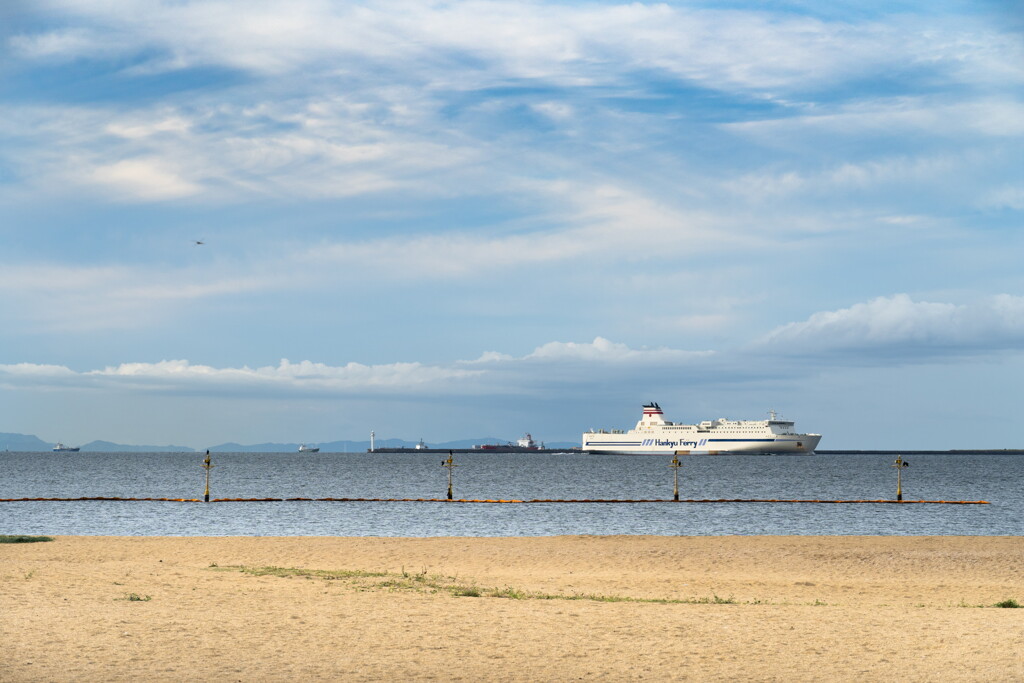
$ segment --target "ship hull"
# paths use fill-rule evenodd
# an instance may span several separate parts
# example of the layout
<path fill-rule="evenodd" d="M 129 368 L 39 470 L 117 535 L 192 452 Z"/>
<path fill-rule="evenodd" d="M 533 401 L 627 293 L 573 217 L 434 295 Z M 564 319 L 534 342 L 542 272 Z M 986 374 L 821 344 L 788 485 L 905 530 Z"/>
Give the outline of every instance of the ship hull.
<path fill-rule="evenodd" d="M 621 440 L 602 439 L 585 442 L 582 447 L 583 452 L 628 455 L 813 455 L 821 436 L 817 435 L 804 435 L 788 436 L 784 439 L 707 439 L 681 443 L 668 440 L 646 438 L 642 439 L 630 438 L 628 434 L 624 434 Z"/>

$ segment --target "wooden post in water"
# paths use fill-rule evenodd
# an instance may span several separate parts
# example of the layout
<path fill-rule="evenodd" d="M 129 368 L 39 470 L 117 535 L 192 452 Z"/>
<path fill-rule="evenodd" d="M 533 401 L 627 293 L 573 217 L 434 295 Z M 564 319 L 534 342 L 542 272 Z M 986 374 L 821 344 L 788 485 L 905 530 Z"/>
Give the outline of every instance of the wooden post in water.
<path fill-rule="evenodd" d="M 674 477 L 674 501 L 679 501 L 678 474 L 679 469 L 682 465 L 678 458 L 678 454 L 674 454 L 674 456 L 669 467 L 673 469 Z"/>
<path fill-rule="evenodd" d="M 209 484 L 210 480 L 210 470 L 214 467 L 211 462 L 210 452 L 207 448 L 206 457 L 201 466 L 206 470 L 206 483 L 204 495 L 204 502 L 209 502 L 210 498 Z"/>
<path fill-rule="evenodd" d="M 449 451 L 449 458 L 441 462 L 441 465 L 448 468 L 448 479 L 447 500 L 453 500 L 452 476 L 453 468 L 457 466 L 453 461 L 453 455 L 452 451 Z"/>
<path fill-rule="evenodd" d="M 901 484 L 901 474 L 902 468 L 908 467 L 909 463 L 903 460 L 901 456 L 898 456 L 894 463 L 893 467 L 897 469 L 897 501 L 901 501 L 903 500 Z"/>

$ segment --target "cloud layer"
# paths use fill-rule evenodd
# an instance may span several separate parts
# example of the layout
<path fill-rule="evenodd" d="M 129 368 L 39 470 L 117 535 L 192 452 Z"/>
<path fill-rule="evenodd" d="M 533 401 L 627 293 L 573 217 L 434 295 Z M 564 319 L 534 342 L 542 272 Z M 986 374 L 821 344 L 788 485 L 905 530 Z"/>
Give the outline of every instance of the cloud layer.
<path fill-rule="evenodd" d="M 888 297 L 882 297 L 839 310 L 815 313 L 806 321 L 787 324 L 769 333 L 759 344 L 763 348 L 787 355 L 840 354 L 883 352 L 908 357 L 929 357 L 937 355 L 961 356 L 1004 350 L 1020 351 L 1024 346 L 1024 297 L 1004 294 L 968 304 L 917 302 L 904 293 Z"/>
<path fill-rule="evenodd" d="M 85 62 L 124 86 L 179 73 L 196 90 L 183 99 L 171 92 L 160 98 L 61 106 L 8 107 L 3 111 L 7 136 L 37 143 L 11 157 L 27 173 L 104 191 L 114 200 L 147 202 L 200 197 L 234 201 L 260 194 L 339 198 L 396 189 L 431 192 L 442 187 L 481 191 L 523 172 L 494 161 L 525 151 L 542 176 L 555 171 L 558 161 L 506 127 L 511 122 L 568 147 L 581 137 L 613 149 L 640 143 L 631 126 L 665 127 L 666 120 L 641 113 L 639 104 L 671 103 L 681 87 L 735 99 L 722 123 L 745 135 L 779 139 L 815 132 L 874 137 L 906 130 L 947 133 L 956 127 L 981 135 L 1013 135 L 1020 130 L 1019 102 L 988 97 L 967 102 L 955 87 L 995 80 L 1001 87 L 1024 82 L 1024 47 L 983 23 L 932 16 L 925 24 L 885 16 L 873 21 L 830 21 L 792 14 L 634 4 L 556 5 L 517 2 L 387 3 L 250 3 L 244 16 L 229 2 L 148 3 L 139 0 L 93 3 L 52 0 L 41 4 L 58 25 L 21 32 L 8 40 L 10 56 L 27 67 Z M 927 96 L 878 103 L 840 85 L 887 74 L 917 74 L 927 80 L 939 79 L 957 94 L 956 100 Z M 246 75 L 209 94 L 204 85 L 211 69 Z M 682 120 L 700 117 L 700 109 L 673 113 Z"/>
<path fill-rule="evenodd" d="M 590 342 L 549 342 L 520 357 L 492 351 L 472 360 L 461 360 L 438 366 L 414 362 L 368 365 L 352 361 L 340 367 L 306 360 L 294 363 L 283 358 L 277 366 L 220 368 L 177 360 L 154 362 L 130 362 L 95 370 L 75 371 L 64 366 L 24 363 L 0 365 L 0 384 L 35 391 L 54 387 L 113 388 L 126 391 L 163 392 L 201 391 L 210 394 L 250 391 L 256 396 L 302 394 L 353 396 L 368 394 L 402 396 L 419 395 L 536 394 L 550 391 L 552 384 L 564 384 L 573 393 L 626 377 L 641 378 L 649 386 L 659 377 L 688 376 L 688 382 L 721 382 L 725 366 L 732 382 L 758 382 L 774 374 L 764 369 L 765 354 L 785 363 L 776 372 L 792 376 L 794 370 L 808 377 L 827 367 L 814 359 L 828 354 L 830 365 L 847 363 L 881 367 L 944 358 L 968 357 L 1024 348 L 1024 297 L 1004 295 L 968 305 L 914 301 L 904 293 L 857 304 L 845 309 L 816 313 L 806 320 L 782 326 L 743 350 L 693 351 L 666 348 L 637 349 L 599 337 Z"/>

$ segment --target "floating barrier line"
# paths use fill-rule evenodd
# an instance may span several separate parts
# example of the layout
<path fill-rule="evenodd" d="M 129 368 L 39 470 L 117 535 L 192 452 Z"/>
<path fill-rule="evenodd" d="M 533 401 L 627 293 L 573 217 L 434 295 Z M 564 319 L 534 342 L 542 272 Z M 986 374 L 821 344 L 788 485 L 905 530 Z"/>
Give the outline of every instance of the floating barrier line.
<path fill-rule="evenodd" d="M 969 505 L 990 504 L 988 501 L 904 500 L 878 499 L 864 500 L 760 499 L 686 499 L 682 500 L 660 499 L 532 499 L 528 500 L 508 499 L 460 499 L 418 498 L 309 498 L 299 497 L 295 498 L 216 498 L 208 501 L 212 503 L 237 502 L 403 502 L 504 504 L 573 503 L 616 504 L 661 503 L 779 503 L 852 504 L 930 504 Z M 80 501 L 151 502 L 176 502 L 197 503 L 205 501 L 195 498 L 115 497 L 80 497 L 72 498 L 50 497 L 0 499 L 0 502 L 76 502 Z"/>

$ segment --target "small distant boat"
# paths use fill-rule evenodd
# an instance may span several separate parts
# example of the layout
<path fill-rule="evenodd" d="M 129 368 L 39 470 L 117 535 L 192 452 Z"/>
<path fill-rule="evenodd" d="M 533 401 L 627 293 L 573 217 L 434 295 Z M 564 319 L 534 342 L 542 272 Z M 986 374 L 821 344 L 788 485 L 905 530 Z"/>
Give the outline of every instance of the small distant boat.
<path fill-rule="evenodd" d="M 305 444 L 301 444 L 298 449 L 298 452 L 302 452 L 315 453 L 319 452 L 319 447 L 312 446 L 308 446 Z"/>
<path fill-rule="evenodd" d="M 55 452 L 79 452 L 80 448 L 78 447 L 67 446 L 60 442 L 59 441 L 52 450 Z"/>
<path fill-rule="evenodd" d="M 422 437 L 419 442 L 414 446 L 415 450 L 425 450 L 429 447 L 423 442 Z"/>

